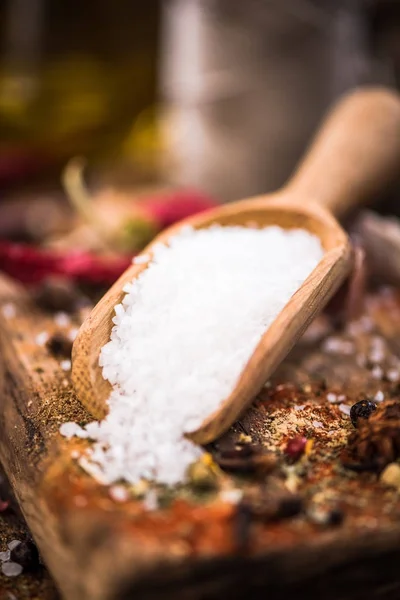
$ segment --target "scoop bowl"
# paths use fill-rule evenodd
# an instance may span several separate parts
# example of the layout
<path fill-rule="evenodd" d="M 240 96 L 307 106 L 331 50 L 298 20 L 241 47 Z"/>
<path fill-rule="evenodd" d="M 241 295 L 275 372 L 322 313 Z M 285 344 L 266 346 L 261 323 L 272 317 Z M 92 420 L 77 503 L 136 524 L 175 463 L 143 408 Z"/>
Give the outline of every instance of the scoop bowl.
<path fill-rule="evenodd" d="M 380 88 L 356 90 L 341 100 L 329 115 L 301 165 L 287 185 L 279 192 L 233 203 L 210 210 L 185 220 L 161 233 L 142 252 L 151 260 L 153 244 L 165 243 L 186 224 L 196 229 L 209 227 L 213 224 L 263 228 L 274 224 L 286 229 L 303 228 L 319 237 L 324 251 L 322 259 L 263 335 L 229 396 L 221 401 L 219 408 L 205 420 L 200 428 L 186 435 L 196 442 L 202 444 L 211 442 L 228 429 L 250 404 L 265 382 L 288 353 L 317 313 L 323 308 L 351 271 L 353 255 L 349 238 L 333 215 L 342 216 L 352 208 L 371 199 L 395 178 L 400 165 L 400 98 L 396 93 Z M 148 267 L 146 263 L 131 266 L 106 293 L 83 324 L 74 343 L 72 357 L 72 378 L 78 397 L 94 417 L 101 420 L 107 413 L 107 401 L 112 387 L 103 377 L 99 362 L 100 350 L 110 339 L 115 306 L 121 302 L 124 296 L 123 287 L 141 274 Z"/>

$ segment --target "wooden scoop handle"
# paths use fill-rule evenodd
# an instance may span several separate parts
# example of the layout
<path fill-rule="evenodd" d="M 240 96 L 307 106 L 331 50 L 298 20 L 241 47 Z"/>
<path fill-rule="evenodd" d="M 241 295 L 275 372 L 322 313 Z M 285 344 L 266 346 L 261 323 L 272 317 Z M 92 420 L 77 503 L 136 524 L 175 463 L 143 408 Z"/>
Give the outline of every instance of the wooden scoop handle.
<path fill-rule="evenodd" d="M 302 205 L 313 201 L 323 206 L 339 217 L 361 203 L 369 200 L 395 177 L 396 171 L 400 174 L 400 94 L 383 88 L 364 88 L 352 92 L 337 104 L 316 137 L 304 159 L 283 191 L 294 196 L 294 200 Z"/>

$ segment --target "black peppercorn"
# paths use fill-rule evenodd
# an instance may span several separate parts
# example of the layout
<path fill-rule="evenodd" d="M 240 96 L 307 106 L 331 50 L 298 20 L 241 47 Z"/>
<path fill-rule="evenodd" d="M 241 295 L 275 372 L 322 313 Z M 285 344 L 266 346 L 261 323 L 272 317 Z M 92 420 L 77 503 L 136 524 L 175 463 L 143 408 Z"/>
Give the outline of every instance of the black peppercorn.
<path fill-rule="evenodd" d="M 278 504 L 277 511 L 275 517 L 277 519 L 283 519 L 290 518 L 296 516 L 302 512 L 303 506 L 303 501 L 299 496 L 295 495 L 289 495 L 282 498 Z"/>
<path fill-rule="evenodd" d="M 341 525 L 344 519 L 344 514 L 342 510 L 338 508 L 333 508 L 328 514 L 328 524 L 332 526 L 337 526 Z"/>
<path fill-rule="evenodd" d="M 26 541 L 22 541 L 11 550 L 10 559 L 13 562 L 20 564 L 23 568 L 27 570 L 36 568 L 39 564 L 39 555 L 38 550 L 34 542 L 28 540 Z"/>
<path fill-rule="evenodd" d="M 367 400 L 361 400 L 354 404 L 351 408 L 350 413 L 350 417 L 353 424 L 355 428 L 359 419 L 368 419 L 372 413 L 376 410 L 377 406 L 373 401 Z"/>
<path fill-rule="evenodd" d="M 71 358 L 72 346 L 72 341 L 65 336 L 61 333 L 55 332 L 49 339 L 46 344 L 47 349 L 55 356 L 61 356 L 67 358 Z"/>

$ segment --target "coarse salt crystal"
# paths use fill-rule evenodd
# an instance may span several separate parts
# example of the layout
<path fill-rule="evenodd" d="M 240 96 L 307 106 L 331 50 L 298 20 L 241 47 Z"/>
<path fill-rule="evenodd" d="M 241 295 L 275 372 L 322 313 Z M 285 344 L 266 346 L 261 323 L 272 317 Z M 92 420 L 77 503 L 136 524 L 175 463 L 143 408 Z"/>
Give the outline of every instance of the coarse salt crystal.
<path fill-rule="evenodd" d="M 88 437 L 88 433 L 81 427 L 77 423 L 73 422 L 64 422 L 60 427 L 60 434 L 67 438 L 71 438 L 75 436 L 77 437 L 86 438 Z"/>
<path fill-rule="evenodd" d="M 0 554 L 0 561 L 2 561 L 4 562 L 9 560 L 10 558 L 10 550 L 5 550 L 7 551 L 1 551 Z"/>
<path fill-rule="evenodd" d="M 157 509 L 159 505 L 158 498 L 156 493 L 155 490 L 149 490 L 146 494 L 143 500 L 143 504 L 146 509 L 146 510 L 151 511 L 157 510 Z"/>
<path fill-rule="evenodd" d="M 349 334 L 355 337 L 356 336 L 361 333 L 367 333 L 373 330 L 374 324 L 372 319 L 366 315 L 363 315 L 359 320 L 353 321 L 347 326 L 347 330 Z"/>
<path fill-rule="evenodd" d="M 108 482 L 103 474 L 103 473 L 99 466 L 92 462 L 85 456 L 80 456 L 78 463 L 82 469 L 86 471 L 90 475 L 94 478 L 100 483 L 104 485 L 108 485 Z"/>
<path fill-rule="evenodd" d="M 384 399 L 384 394 L 382 390 L 377 390 L 379 391 L 375 394 L 374 399 L 377 402 L 382 402 Z"/>
<path fill-rule="evenodd" d="M 243 491 L 239 489 L 228 489 L 226 490 L 222 490 L 219 495 L 220 500 L 227 503 L 232 504 L 238 504 L 241 500 L 243 497 Z"/>
<path fill-rule="evenodd" d="M 9 541 L 8 546 L 7 544 L 9 550 L 11 551 L 17 547 L 21 542 L 20 540 L 15 539 L 10 542 Z"/>
<path fill-rule="evenodd" d="M 362 354 L 358 354 L 356 357 L 356 363 L 359 367 L 364 368 L 366 365 L 367 360 L 365 356 Z"/>
<path fill-rule="evenodd" d="M 369 360 L 373 363 L 380 363 L 384 360 L 385 356 L 385 341 L 379 336 L 375 336 L 371 342 L 371 349 L 368 356 Z"/>
<path fill-rule="evenodd" d="M 341 403 L 340 405 L 339 403 L 339 410 L 344 414 L 349 416 L 350 415 L 351 407 L 345 404 Z"/>
<path fill-rule="evenodd" d="M 383 375 L 383 370 L 379 365 L 375 365 L 371 371 L 371 374 L 374 379 L 382 379 Z"/>
<path fill-rule="evenodd" d="M 48 340 L 49 339 L 49 335 L 48 332 L 44 331 L 37 335 L 35 339 L 35 343 L 40 346 L 44 346 Z"/>
<path fill-rule="evenodd" d="M 68 335 L 69 340 L 73 342 L 76 338 L 78 334 L 79 330 L 79 328 L 75 327 L 69 330 Z"/>
<path fill-rule="evenodd" d="M 400 374 L 398 370 L 396 369 L 391 369 L 387 371 L 386 375 L 388 380 L 392 382 L 396 382 L 399 380 L 400 376 Z"/>
<path fill-rule="evenodd" d="M 320 421 L 316 420 L 315 419 L 312 423 L 315 428 L 320 428 L 324 427 L 323 423 Z"/>
<path fill-rule="evenodd" d="M 11 319 L 15 317 L 16 315 L 16 309 L 15 305 L 11 303 L 6 303 L 2 308 L 2 312 L 3 316 L 7 319 Z"/>
<path fill-rule="evenodd" d="M 368 356 L 369 360 L 373 363 L 380 363 L 382 362 L 384 358 L 384 354 L 383 350 L 376 348 L 378 349 L 373 349 L 369 354 Z"/>
<path fill-rule="evenodd" d="M 338 401 L 338 398 L 336 394 L 331 392 L 326 395 L 327 402 L 334 403 Z"/>
<path fill-rule="evenodd" d="M 139 255 L 133 258 L 133 263 L 137 265 L 143 264 L 147 263 L 150 259 L 151 258 L 150 255 L 146 254 L 141 254 L 143 255 Z"/>
<path fill-rule="evenodd" d="M 71 368 L 71 362 L 69 359 L 65 359 L 60 362 L 60 366 L 63 371 L 69 371 Z"/>
<path fill-rule="evenodd" d="M 354 350 L 354 345 L 351 341 L 345 340 L 338 338 L 330 337 L 325 340 L 323 344 L 323 349 L 325 352 L 349 355 L 353 354 Z"/>
<path fill-rule="evenodd" d="M 122 486 L 114 485 L 116 486 L 112 486 L 109 490 L 109 493 L 112 499 L 117 502 L 125 502 L 129 499 L 129 494 L 126 488 Z"/>
<path fill-rule="evenodd" d="M 62 328 L 67 327 L 70 325 L 71 320 L 68 314 L 64 312 L 57 312 L 54 317 L 54 321 L 57 325 L 57 326 Z"/>
<path fill-rule="evenodd" d="M 13 577 L 17 576 L 21 574 L 23 570 L 23 568 L 20 564 L 13 562 L 4 562 L 2 565 L 2 571 L 5 576 L 9 577 Z"/>
<path fill-rule="evenodd" d="M 160 243 L 153 246 L 152 260 L 138 278 L 124 287 L 125 295 L 121 304 L 116 306 L 111 339 L 101 350 L 100 361 L 104 377 L 114 387 L 108 401 L 109 411 L 107 416 L 90 435 L 94 442 L 92 454 L 87 454 L 87 462 L 92 465 L 92 473 L 110 484 L 123 479 L 132 484 L 144 479 L 172 485 L 185 479 L 188 466 L 202 456 L 203 450 L 185 438 L 184 434 L 196 429 L 230 394 L 261 337 L 294 293 L 317 265 L 323 256 L 320 240 L 305 230 L 284 230 L 276 226 L 253 231 L 242 227 L 214 227 L 196 231 L 188 227 L 169 240 L 168 246 Z"/>
<path fill-rule="evenodd" d="M 306 405 L 295 405 L 294 408 L 296 411 L 301 411 L 305 409 L 306 407 Z"/>

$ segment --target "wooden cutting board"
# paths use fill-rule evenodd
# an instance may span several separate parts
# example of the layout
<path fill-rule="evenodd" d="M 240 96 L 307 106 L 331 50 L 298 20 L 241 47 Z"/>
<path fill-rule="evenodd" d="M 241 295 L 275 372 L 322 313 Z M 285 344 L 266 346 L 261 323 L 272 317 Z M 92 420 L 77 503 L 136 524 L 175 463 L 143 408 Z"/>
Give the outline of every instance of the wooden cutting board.
<path fill-rule="evenodd" d="M 248 500 L 232 503 L 233 497 L 218 491 L 201 492 L 194 484 L 175 491 L 157 490 L 158 507 L 154 509 L 154 493 L 147 491 L 143 502 L 136 490 L 128 489 L 128 501 L 113 500 L 109 489 L 86 474 L 74 458 L 80 442 L 64 439 L 57 433 L 61 423 L 72 420 L 80 422 L 90 420 L 72 391 L 68 372 L 61 367 L 61 359 L 55 357 L 42 345 L 45 331 L 51 333 L 60 329 L 60 321 L 39 311 L 20 287 L 1 277 L 0 282 L 0 456 L 28 524 L 63 597 L 69 600 L 99 600 L 171 598 L 203 599 L 244 597 L 277 599 L 295 597 L 354 600 L 358 598 L 399 599 L 400 589 L 400 505 L 398 491 L 380 484 L 376 473 L 350 471 L 342 466 L 338 457 L 352 428 L 349 418 L 327 399 L 328 393 L 344 394 L 349 405 L 361 396 L 382 391 L 386 397 L 398 398 L 398 382 L 377 380 L 369 363 L 361 365 L 360 355 L 367 355 L 374 343 L 384 347 L 383 372 L 397 353 L 400 328 L 400 304 L 395 294 L 370 297 L 367 309 L 370 321 L 359 331 L 336 331 L 321 318 L 259 397 L 255 405 L 227 436 L 210 449 L 216 456 L 234 441 L 265 444 L 277 458 L 277 467 L 265 475 L 249 472 L 222 475 L 216 468 L 218 485 L 243 489 L 247 499 L 255 498 L 258 513 Z M 312 440 L 300 461 L 292 464 L 281 453 L 288 439 L 301 434 Z M 71 324 L 61 328 L 65 333 L 80 323 L 73 319 Z M 329 520 L 320 515 L 337 514 Z"/>

